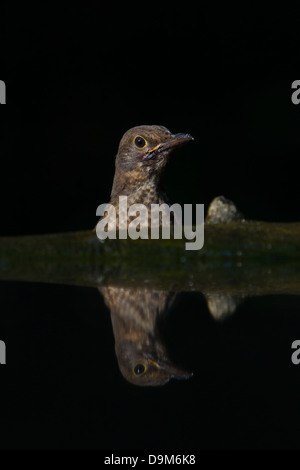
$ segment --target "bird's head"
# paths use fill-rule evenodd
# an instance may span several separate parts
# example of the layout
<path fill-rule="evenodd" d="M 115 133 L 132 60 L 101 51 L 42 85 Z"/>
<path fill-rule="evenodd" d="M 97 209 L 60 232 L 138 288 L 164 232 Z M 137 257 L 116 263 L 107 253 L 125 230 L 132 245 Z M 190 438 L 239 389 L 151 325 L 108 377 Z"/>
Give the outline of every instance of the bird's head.
<path fill-rule="evenodd" d="M 191 135 L 183 133 L 173 134 L 165 127 L 156 125 L 143 125 L 130 128 L 123 136 L 119 146 L 116 163 L 118 167 L 124 171 L 129 171 L 138 170 L 146 174 L 153 172 L 157 172 L 166 165 L 169 156 L 173 149 L 189 141 L 194 140 Z"/>
<path fill-rule="evenodd" d="M 157 351 L 153 348 L 149 348 L 144 345 L 139 348 L 137 344 L 130 341 L 123 341 L 116 349 L 120 370 L 125 379 L 135 385 L 144 386 L 160 386 L 165 384 L 173 378 L 176 379 L 189 379 L 193 374 L 184 370 L 181 368 L 174 365 L 165 354 L 165 351 Z"/>

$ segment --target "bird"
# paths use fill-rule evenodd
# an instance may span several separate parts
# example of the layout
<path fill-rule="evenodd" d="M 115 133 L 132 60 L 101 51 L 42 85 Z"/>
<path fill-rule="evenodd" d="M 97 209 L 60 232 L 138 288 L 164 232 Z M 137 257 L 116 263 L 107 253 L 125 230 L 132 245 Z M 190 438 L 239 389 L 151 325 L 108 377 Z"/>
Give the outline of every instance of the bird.
<path fill-rule="evenodd" d="M 161 327 L 166 314 L 176 297 L 175 293 L 148 289 L 133 289 L 114 286 L 110 285 L 99 288 L 110 311 L 115 341 L 115 350 L 120 370 L 124 378 L 132 384 L 142 386 L 158 386 L 166 384 L 171 378 L 184 379 L 191 377 L 192 373 L 185 371 L 173 364 L 169 357 L 161 335 Z M 141 203 L 151 210 L 151 204 L 171 204 L 163 186 L 163 174 L 173 150 L 179 146 L 194 139 L 190 134 L 184 133 L 172 134 L 166 127 L 159 125 L 141 125 L 130 129 L 122 136 L 115 161 L 115 171 L 110 199 L 110 204 L 114 207 L 117 217 L 115 221 L 119 229 L 119 196 L 127 196 L 127 205 Z M 132 219 L 126 213 L 127 223 Z M 106 219 L 110 216 L 105 213 Z"/>
<path fill-rule="evenodd" d="M 127 204 L 130 205 L 139 203 L 144 205 L 148 210 L 151 209 L 151 204 L 166 204 L 170 205 L 170 201 L 163 186 L 163 175 L 171 154 L 174 149 L 194 139 L 189 133 L 179 133 L 173 134 L 166 127 L 159 125 L 143 125 L 133 127 L 126 132 L 121 139 L 115 161 L 115 171 L 110 199 L 110 204 L 115 208 L 117 218 L 116 223 L 118 229 L 119 213 L 119 196 L 127 196 Z M 127 216 L 127 223 L 133 218 Z"/>
<path fill-rule="evenodd" d="M 120 371 L 125 379 L 134 385 L 143 386 L 161 386 L 173 379 L 189 379 L 193 374 L 175 365 L 170 359 L 163 338 L 162 331 L 167 314 L 176 300 L 178 293 L 148 289 L 137 289 L 110 285 L 101 287 L 99 289 L 110 312 L 115 342 L 115 351 Z M 123 136 L 120 142 L 115 162 L 115 172 L 111 194 L 110 202 L 119 216 L 119 196 L 127 196 L 129 205 L 141 203 L 151 210 L 151 204 L 171 204 L 163 186 L 163 175 L 173 150 L 184 143 L 194 140 L 190 134 L 172 134 L 165 126 L 151 125 L 143 125 L 131 128 Z M 236 208 L 235 204 L 223 196 L 219 196 L 213 200 L 208 209 L 206 223 L 215 224 L 236 221 L 244 221 L 243 216 Z M 209 310 L 215 319 L 222 320 L 234 312 L 240 300 L 225 296 L 221 296 L 213 292 L 205 294 Z"/>
<path fill-rule="evenodd" d="M 110 311 L 115 342 L 115 350 L 120 371 L 124 378 L 129 382 L 138 386 L 160 386 L 166 384 L 171 379 L 189 379 L 194 374 L 175 365 L 169 357 L 163 338 L 163 332 L 167 315 L 175 301 L 177 294 L 172 292 L 148 289 L 136 289 L 108 286 L 99 289 L 103 296 L 106 304 Z"/>

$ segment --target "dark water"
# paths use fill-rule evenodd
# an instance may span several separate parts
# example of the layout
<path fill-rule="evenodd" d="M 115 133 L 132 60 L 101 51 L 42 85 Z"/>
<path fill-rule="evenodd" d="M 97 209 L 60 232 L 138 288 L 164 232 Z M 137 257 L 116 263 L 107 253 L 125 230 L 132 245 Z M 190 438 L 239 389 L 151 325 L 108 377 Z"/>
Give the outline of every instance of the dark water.
<path fill-rule="evenodd" d="M 204 296 L 198 292 L 178 294 L 169 313 L 164 316 L 160 328 L 160 340 L 168 352 L 168 359 L 182 369 L 192 371 L 194 375 L 186 380 L 172 380 L 162 387 L 141 387 L 130 383 L 121 375 L 114 349 L 114 341 L 110 313 L 99 290 L 91 288 L 40 284 L 1 282 L 0 294 L 1 304 L 0 332 L 7 348 L 7 365 L 2 371 L 1 396 L 2 448 L 164 449 L 295 448 L 299 448 L 299 423 L 298 419 L 300 368 L 291 362 L 291 343 L 300 336 L 299 296 L 269 296 L 243 299 L 234 313 L 221 322 L 216 321 L 209 311 Z"/>

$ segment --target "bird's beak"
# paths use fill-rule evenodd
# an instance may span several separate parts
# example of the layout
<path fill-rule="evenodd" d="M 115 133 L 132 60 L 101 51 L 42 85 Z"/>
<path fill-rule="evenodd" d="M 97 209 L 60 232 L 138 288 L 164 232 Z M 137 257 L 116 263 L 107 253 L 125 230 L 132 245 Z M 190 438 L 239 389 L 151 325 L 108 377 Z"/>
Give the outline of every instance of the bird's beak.
<path fill-rule="evenodd" d="M 177 133 L 179 134 L 175 134 L 172 139 L 164 144 L 163 145 L 165 149 L 169 149 L 175 147 L 176 147 L 190 141 L 193 141 L 194 139 L 190 134 L 184 133 Z"/>
<path fill-rule="evenodd" d="M 159 153 L 163 151 L 170 150 L 183 144 L 190 141 L 192 141 L 195 139 L 189 134 L 183 133 L 179 133 L 174 135 L 173 135 L 171 139 L 166 142 L 158 144 L 158 145 L 151 149 L 147 151 L 146 158 L 145 156 L 144 160 L 149 160 L 155 158 L 155 156 Z"/>
<path fill-rule="evenodd" d="M 164 370 L 168 375 L 170 378 L 181 379 L 188 379 L 192 377 L 193 376 L 193 372 L 189 372 L 177 367 L 170 363 L 165 361 L 160 360 L 156 361 L 150 358 L 148 358 L 148 362 L 154 365 L 158 368 Z"/>
<path fill-rule="evenodd" d="M 189 379 L 193 376 L 193 372 L 187 371 L 184 370 L 173 366 L 169 366 L 168 371 L 170 374 L 172 379 L 173 378 L 179 380 L 185 380 Z"/>

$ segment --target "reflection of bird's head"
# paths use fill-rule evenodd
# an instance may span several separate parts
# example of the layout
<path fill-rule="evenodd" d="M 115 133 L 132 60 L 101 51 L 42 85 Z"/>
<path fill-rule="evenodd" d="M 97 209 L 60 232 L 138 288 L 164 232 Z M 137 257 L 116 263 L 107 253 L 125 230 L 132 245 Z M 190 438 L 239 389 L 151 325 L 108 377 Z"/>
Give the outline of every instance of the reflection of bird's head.
<path fill-rule="evenodd" d="M 193 139 L 189 134 L 173 134 L 166 128 L 162 126 L 152 125 L 142 125 L 130 129 L 123 135 L 119 147 L 116 162 L 116 166 L 120 168 L 124 171 L 129 171 L 136 170 L 147 175 L 154 171 L 158 171 L 165 166 L 169 155 L 174 148 Z"/>
<path fill-rule="evenodd" d="M 165 345 L 163 332 L 166 325 L 166 314 L 174 303 L 177 295 L 172 292 L 158 291 L 146 289 L 132 289 L 107 286 L 100 289 L 107 305 L 110 309 L 115 342 L 115 350 L 120 370 L 124 378 L 134 385 L 147 386 L 159 386 L 167 383 L 171 378 L 186 379 L 193 375 L 175 366 L 169 358 L 167 349 Z"/>
<path fill-rule="evenodd" d="M 146 386 L 158 386 L 166 384 L 171 378 L 180 379 L 187 379 L 194 375 L 175 366 L 171 362 L 162 351 L 156 352 L 152 347 L 148 347 L 144 345 L 140 347 L 135 343 L 129 340 L 127 340 L 117 345 L 116 352 L 121 372 L 124 378 L 135 385 Z"/>

